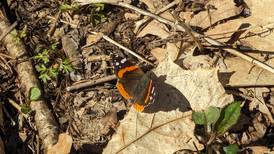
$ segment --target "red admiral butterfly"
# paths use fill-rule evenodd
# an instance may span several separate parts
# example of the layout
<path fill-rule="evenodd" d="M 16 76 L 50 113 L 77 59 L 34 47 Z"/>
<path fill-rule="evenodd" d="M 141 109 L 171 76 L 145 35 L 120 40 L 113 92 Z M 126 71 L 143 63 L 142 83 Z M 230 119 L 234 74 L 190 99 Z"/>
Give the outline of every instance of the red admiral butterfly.
<path fill-rule="evenodd" d="M 133 103 L 134 108 L 138 111 L 140 112 L 144 110 L 144 108 L 155 101 L 155 95 L 156 97 L 155 88 L 153 82 L 150 78 L 149 75 L 144 73 L 138 66 L 133 64 L 132 62 L 125 58 L 121 57 L 117 55 L 113 55 L 112 58 L 113 63 L 115 72 L 116 75 L 118 80 L 116 86 L 122 96 L 126 99 Z"/>

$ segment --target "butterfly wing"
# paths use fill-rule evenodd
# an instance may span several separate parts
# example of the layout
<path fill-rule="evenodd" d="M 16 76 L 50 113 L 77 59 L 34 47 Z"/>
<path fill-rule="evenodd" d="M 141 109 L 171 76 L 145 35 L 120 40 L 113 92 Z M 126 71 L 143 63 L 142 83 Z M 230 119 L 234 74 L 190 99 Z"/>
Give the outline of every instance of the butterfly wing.
<path fill-rule="evenodd" d="M 113 60 L 115 73 L 118 79 L 116 86 L 120 93 L 124 98 L 128 100 L 130 99 L 134 104 L 135 109 L 138 111 L 143 111 L 145 107 L 146 106 L 152 102 L 153 102 L 155 94 L 154 85 L 153 87 L 152 81 L 141 69 L 130 61 L 125 58 L 116 55 L 112 58 Z"/>

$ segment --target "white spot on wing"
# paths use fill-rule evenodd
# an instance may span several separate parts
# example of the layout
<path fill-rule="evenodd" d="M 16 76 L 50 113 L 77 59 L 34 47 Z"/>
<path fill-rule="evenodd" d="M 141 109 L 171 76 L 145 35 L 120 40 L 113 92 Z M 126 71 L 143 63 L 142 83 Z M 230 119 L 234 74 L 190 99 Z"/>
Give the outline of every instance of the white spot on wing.
<path fill-rule="evenodd" d="M 154 86 L 151 91 L 152 94 L 154 91 Z"/>
<path fill-rule="evenodd" d="M 125 58 L 121 60 L 121 62 L 122 64 L 126 62 L 128 60 Z"/>

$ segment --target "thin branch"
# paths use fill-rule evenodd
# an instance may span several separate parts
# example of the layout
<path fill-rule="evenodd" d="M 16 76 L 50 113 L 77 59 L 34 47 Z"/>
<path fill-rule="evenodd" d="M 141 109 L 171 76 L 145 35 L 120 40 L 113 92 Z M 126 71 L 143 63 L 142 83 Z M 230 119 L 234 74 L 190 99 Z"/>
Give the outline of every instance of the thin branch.
<path fill-rule="evenodd" d="M 135 23 L 135 27 L 134 32 L 137 33 L 139 32 L 137 31 L 141 31 L 139 29 L 142 25 L 151 20 L 153 19 L 148 16 L 147 16 L 145 17 L 141 20 L 140 20 Z M 174 0 L 174 1 L 170 3 L 162 8 L 156 11 L 155 14 L 159 15 L 160 14 L 164 12 L 172 7 L 176 5 L 181 1 L 178 0 Z"/>
<path fill-rule="evenodd" d="M 70 86 L 65 89 L 68 91 L 73 91 L 84 88 L 93 86 L 99 84 L 114 80 L 116 79 L 116 75 L 110 75 L 112 76 L 108 76 L 103 78 L 98 79 L 85 82 L 75 84 L 75 85 Z"/>
<path fill-rule="evenodd" d="M 193 34 L 193 32 L 191 28 L 183 22 L 181 21 L 180 20 L 179 15 L 178 17 L 178 12 L 174 12 L 173 14 L 174 20 L 175 18 L 176 23 L 182 26 L 186 32 L 196 44 L 199 49 L 201 52 L 205 50 L 204 49 L 200 42 Z"/>
<path fill-rule="evenodd" d="M 102 35 L 102 38 L 111 43 L 117 46 L 127 52 L 131 54 L 141 60 L 151 65 L 155 65 L 154 64 L 147 60 L 142 57 L 133 51 L 123 46 L 109 37 L 105 35 Z M 91 33 L 96 35 L 100 33 L 95 32 L 91 32 Z"/>
<path fill-rule="evenodd" d="M 73 28 L 77 28 L 77 25 L 66 21 L 61 19 L 59 19 L 59 21 L 65 24 L 67 24 L 71 26 Z M 48 15 L 47 18 L 57 21 L 58 20 L 54 17 Z"/>
<path fill-rule="evenodd" d="M 6 36 L 17 26 L 17 21 L 13 23 L 7 30 L 8 31 L 3 32 L 0 37 L 0 41 L 2 41 L 5 37 Z"/>

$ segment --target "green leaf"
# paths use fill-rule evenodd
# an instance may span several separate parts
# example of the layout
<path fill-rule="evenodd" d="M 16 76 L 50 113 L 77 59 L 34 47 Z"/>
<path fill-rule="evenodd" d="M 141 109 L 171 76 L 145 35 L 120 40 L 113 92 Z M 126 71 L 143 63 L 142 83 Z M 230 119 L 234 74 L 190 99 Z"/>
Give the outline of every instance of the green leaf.
<path fill-rule="evenodd" d="M 39 65 L 36 65 L 35 67 L 38 72 L 45 72 L 47 69 L 45 65 L 43 64 Z"/>
<path fill-rule="evenodd" d="M 47 49 L 43 49 L 42 53 L 38 53 L 38 54 L 34 56 L 34 59 L 38 61 L 39 63 L 39 61 L 43 61 L 44 65 L 45 64 L 49 62 L 49 50 Z"/>
<path fill-rule="evenodd" d="M 92 23 L 93 25 L 97 25 L 107 20 L 106 19 L 106 18 L 104 14 L 100 13 L 93 13 L 91 16 Z"/>
<path fill-rule="evenodd" d="M 230 146 L 223 147 L 224 152 L 227 154 L 237 154 L 237 153 L 239 149 L 238 145 L 234 144 L 232 145 L 228 145 Z"/>
<path fill-rule="evenodd" d="M 67 4 L 64 4 L 60 5 L 59 9 L 63 12 L 71 10 L 78 10 L 80 7 L 80 5 L 76 4 L 70 4 L 72 5 Z"/>
<path fill-rule="evenodd" d="M 30 100 L 33 101 L 38 100 L 40 98 L 41 94 L 41 92 L 39 88 L 37 87 L 32 87 L 30 90 Z"/>
<path fill-rule="evenodd" d="M 205 113 L 203 112 L 199 112 L 193 111 L 192 116 L 192 118 L 195 124 L 202 125 L 206 124 L 206 120 Z"/>
<path fill-rule="evenodd" d="M 223 134 L 231 127 L 235 124 L 236 124 L 240 116 L 241 107 L 240 106 L 241 103 L 236 101 L 237 102 L 234 102 L 229 105 L 222 111 L 223 117 L 220 122 L 217 126 L 217 132 L 219 135 Z"/>
<path fill-rule="evenodd" d="M 97 11 L 103 11 L 105 7 L 106 6 L 102 3 L 96 3 L 92 5 L 97 9 L 99 10 Z"/>
<path fill-rule="evenodd" d="M 48 71 L 48 75 L 51 77 L 56 78 L 58 75 L 58 69 L 56 68 L 51 67 Z"/>
<path fill-rule="evenodd" d="M 54 42 L 56 43 L 52 43 L 51 46 L 51 50 L 55 50 L 57 48 L 58 42 Z"/>
<path fill-rule="evenodd" d="M 216 107 L 210 106 L 206 112 L 205 113 L 207 125 L 210 125 L 216 123 L 220 116 L 220 109 Z"/>
<path fill-rule="evenodd" d="M 68 61 L 68 59 L 64 59 L 63 61 L 62 59 L 62 62 L 59 67 L 59 70 L 63 71 L 62 72 L 67 74 L 68 73 L 72 72 L 73 70 L 72 64 L 71 66 L 69 59 Z"/>
<path fill-rule="evenodd" d="M 44 73 L 40 75 L 39 78 L 40 79 L 45 83 L 48 83 L 46 82 L 51 80 L 51 79 L 47 73 Z"/>
<path fill-rule="evenodd" d="M 21 107 L 21 112 L 25 114 L 29 114 L 31 111 L 30 107 L 24 104 L 22 104 Z"/>

